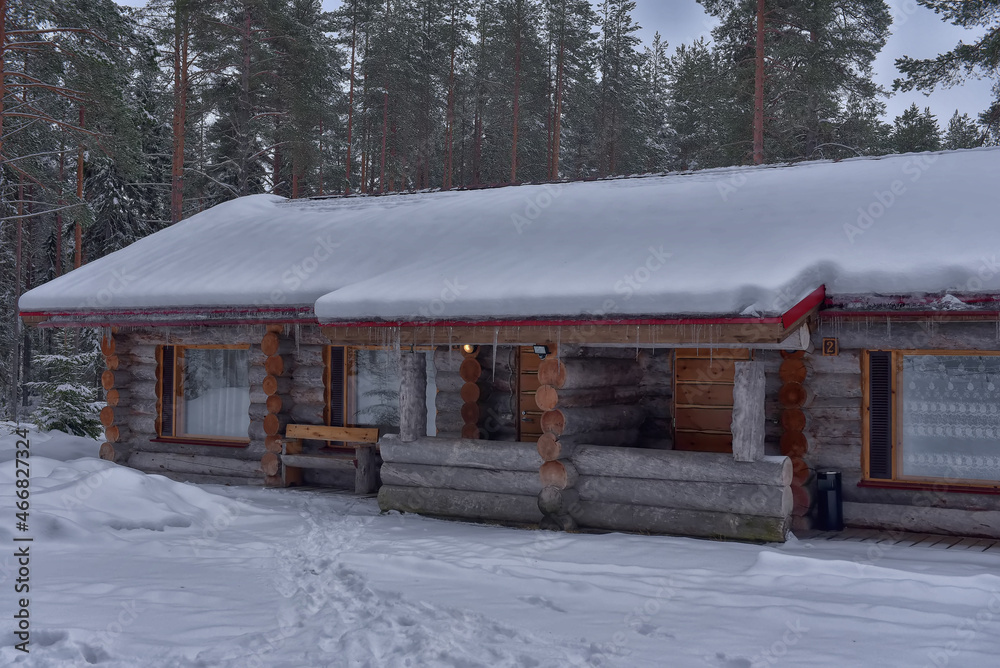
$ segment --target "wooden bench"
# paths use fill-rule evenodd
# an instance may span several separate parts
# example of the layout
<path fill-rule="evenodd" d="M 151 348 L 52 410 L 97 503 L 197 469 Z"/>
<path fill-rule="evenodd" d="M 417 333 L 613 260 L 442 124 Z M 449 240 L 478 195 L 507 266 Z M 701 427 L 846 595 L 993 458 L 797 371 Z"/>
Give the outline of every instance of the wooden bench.
<path fill-rule="evenodd" d="M 336 470 L 355 469 L 355 494 L 371 494 L 377 491 L 378 481 L 377 443 L 379 436 L 378 428 L 350 428 L 326 426 L 289 424 L 286 428 L 282 451 L 282 477 L 284 486 L 302 484 L 302 469 L 323 470 Z M 344 451 L 333 451 L 311 454 L 303 453 L 303 439 L 344 442 Z"/>

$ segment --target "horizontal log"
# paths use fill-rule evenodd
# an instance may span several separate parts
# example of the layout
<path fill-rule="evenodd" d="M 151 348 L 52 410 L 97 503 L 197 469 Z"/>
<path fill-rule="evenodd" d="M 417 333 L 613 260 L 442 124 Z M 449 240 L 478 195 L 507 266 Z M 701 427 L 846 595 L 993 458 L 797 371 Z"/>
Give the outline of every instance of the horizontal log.
<path fill-rule="evenodd" d="M 133 434 L 137 436 L 153 437 L 157 436 L 156 419 L 154 415 L 138 415 L 132 414 L 125 417 L 117 422 L 126 425 Z"/>
<path fill-rule="evenodd" d="M 298 380 L 294 381 L 290 378 L 284 376 L 278 377 L 271 375 L 267 375 L 261 383 L 261 387 L 267 395 L 281 394 L 285 394 L 289 393 L 291 389 Z"/>
<path fill-rule="evenodd" d="M 291 350 L 282 352 L 281 354 L 290 354 L 296 368 L 309 366 L 322 367 L 325 365 L 324 354 L 324 348 L 317 346 L 308 346 L 304 345 L 296 348 L 293 345 Z"/>
<path fill-rule="evenodd" d="M 995 351 L 1000 350 L 1000 341 L 997 336 L 995 319 L 985 322 L 945 322 L 940 320 L 933 322 L 925 319 L 921 322 L 877 321 L 873 319 L 835 321 L 831 319 L 824 319 L 814 335 L 814 344 L 818 349 L 823 337 L 836 337 L 842 350 L 883 349 L 931 349 L 978 350 Z"/>
<path fill-rule="evenodd" d="M 264 475 L 270 477 L 277 476 L 281 470 L 281 459 L 279 455 L 275 453 L 267 452 L 261 458 L 259 466 Z"/>
<path fill-rule="evenodd" d="M 267 372 L 262 366 L 250 365 L 248 372 L 248 380 L 251 387 L 256 386 L 260 386 L 269 374 Z"/>
<path fill-rule="evenodd" d="M 250 366 L 264 367 L 269 356 L 262 351 L 258 346 L 251 346 L 248 352 L 248 362 Z"/>
<path fill-rule="evenodd" d="M 808 374 L 808 370 L 804 360 L 800 359 L 785 359 L 779 367 L 779 377 L 783 383 L 791 382 L 804 383 Z"/>
<path fill-rule="evenodd" d="M 485 470 L 450 466 L 434 466 L 414 464 L 394 463 L 383 463 L 381 474 L 383 484 L 410 487 L 417 487 L 460 490 L 507 494 L 532 495 L 538 494 L 542 487 L 537 472 Z"/>
<path fill-rule="evenodd" d="M 322 367 L 310 367 L 299 367 L 295 368 L 291 375 L 296 385 L 313 385 L 319 387 L 324 386 L 326 370 Z"/>
<path fill-rule="evenodd" d="M 861 350 L 841 350 L 840 354 L 835 356 L 825 356 L 815 353 L 806 356 L 804 361 L 811 374 L 850 374 L 861 375 Z"/>
<path fill-rule="evenodd" d="M 481 417 L 481 413 L 479 404 L 473 403 L 464 403 L 460 410 L 460 414 L 466 425 L 477 425 L 479 422 Z"/>
<path fill-rule="evenodd" d="M 589 346 L 574 344 L 563 343 L 558 345 L 556 351 L 557 356 L 561 358 L 603 358 L 635 360 L 637 358 L 636 349 L 632 347 L 625 348 L 621 347 Z"/>
<path fill-rule="evenodd" d="M 595 476 L 582 476 L 574 487 L 579 491 L 581 500 L 611 503 L 630 504 L 659 507 L 778 517 L 789 517 L 793 508 L 792 492 L 790 487 L 769 485 L 672 481 Z"/>
<path fill-rule="evenodd" d="M 728 513 L 585 501 L 581 501 L 574 517 L 580 527 L 621 531 L 632 531 L 668 534 L 767 542 L 784 542 L 789 529 L 790 520 L 786 518 L 769 517 Z"/>
<path fill-rule="evenodd" d="M 321 405 L 311 404 L 295 404 L 287 414 L 290 415 L 291 422 L 298 424 L 311 424 L 320 425 L 325 423 L 325 407 Z"/>
<path fill-rule="evenodd" d="M 887 529 L 912 532 L 942 534 L 984 538 L 1000 538 L 1000 510 L 984 510 L 978 511 L 947 508 L 919 507 L 900 505 L 845 502 L 843 508 L 845 523 L 853 527 L 876 529 Z"/>
<path fill-rule="evenodd" d="M 466 424 L 459 412 L 448 412 L 444 413 L 438 412 L 435 419 L 436 427 L 438 432 L 452 432 L 456 434 L 460 434 Z"/>
<path fill-rule="evenodd" d="M 158 327 L 153 329 L 130 332 L 129 337 L 131 342 L 139 344 L 166 345 L 257 345 L 260 341 L 264 331 L 263 327 L 252 326 L 228 327 L 202 326 L 190 327 Z M 258 330 L 259 334 L 253 333 L 254 328 Z"/>
<path fill-rule="evenodd" d="M 119 369 L 118 371 L 106 370 L 101 374 L 101 384 L 104 390 L 109 390 L 116 387 L 127 387 L 132 380 L 133 376 L 128 370 Z"/>
<path fill-rule="evenodd" d="M 803 457 L 812 468 L 818 471 L 823 470 L 846 471 L 855 470 L 860 472 L 862 464 L 862 443 L 847 443 L 824 441 L 813 439 L 810 443 L 809 450 Z"/>
<path fill-rule="evenodd" d="M 320 454 L 289 454 L 281 455 L 280 460 L 287 466 L 315 470 L 355 470 L 356 455 L 352 453 Z"/>
<path fill-rule="evenodd" d="M 632 405 L 606 406 L 588 408 L 565 408 L 545 412 L 541 419 L 541 425 L 544 432 L 559 435 L 583 434 L 594 431 L 604 431 L 637 428 L 645 418 L 645 414 L 641 407 Z"/>
<path fill-rule="evenodd" d="M 861 417 L 861 401 L 855 400 L 853 406 L 841 406 L 825 407 L 817 406 L 815 402 L 804 410 L 810 418 L 811 423 L 817 424 L 827 422 L 850 421 L 848 422 L 860 421 Z"/>
<path fill-rule="evenodd" d="M 637 440 L 640 433 L 638 429 L 595 431 L 579 434 L 557 436 L 550 434 L 543 434 L 539 440 L 546 438 L 556 440 L 564 447 L 579 445 L 631 447 Z"/>
<path fill-rule="evenodd" d="M 105 428 L 105 440 L 113 444 L 128 442 L 131 439 L 132 435 L 131 431 L 127 425 L 119 424 L 114 424 Z"/>
<path fill-rule="evenodd" d="M 860 374 L 814 374 L 808 380 L 808 386 L 816 397 L 837 397 L 860 398 L 862 394 L 862 379 Z"/>
<path fill-rule="evenodd" d="M 453 466 L 478 469 L 537 472 L 542 463 L 534 443 L 511 443 L 465 439 L 449 439 L 426 437 L 407 443 L 402 443 L 397 435 L 385 435 L 380 441 L 381 453 L 385 462 L 432 465 L 433 466 Z"/>
<path fill-rule="evenodd" d="M 247 486 L 263 486 L 265 483 L 265 476 L 255 477 L 219 476 L 200 475 L 191 473 L 179 473 L 168 471 L 162 471 L 157 474 L 178 482 L 202 485 Z"/>
<path fill-rule="evenodd" d="M 270 396 L 264 391 L 260 384 L 250 384 L 250 402 L 253 404 L 265 404 Z"/>
<path fill-rule="evenodd" d="M 476 358 L 468 357 L 463 360 L 459 368 L 459 374 L 461 378 L 467 382 L 477 382 L 482 375 L 483 369 L 480 363 Z"/>
<path fill-rule="evenodd" d="M 612 386 L 629 386 L 637 384 L 641 375 L 640 368 L 635 360 L 596 358 L 591 359 L 571 358 L 563 360 L 558 358 L 548 357 L 539 364 L 538 379 L 540 384 L 568 390 Z"/>
<path fill-rule="evenodd" d="M 439 391 L 435 397 L 435 408 L 440 413 L 457 413 L 461 411 L 462 406 L 466 403 L 459 393 L 449 392 L 443 392 Z"/>
<path fill-rule="evenodd" d="M 251 441 L 263 443 L 267 437 L 274 434 L 267 434 L 264 429 L 263 422 L 264 421 L 252 420 L 248 428 L 248 435 Z"/>
<path fill-rule="evenodd" d="M 129 404 L 130 396 L 130 390 L 127 388 L 112 388 L 106 392 L 106 401 L 109 407 L 116 407 L 120 405 L 126 406 Z"/>
<path fill-rule="evenodd" d="M 670 396 L 657 396 L 645 395 L 639 403 L 645 414 L 647 419 L 663 419 L 668 420 L 672 419 L 674 411 L 674 399 Z"/>
<path fill-rule="evenodd" d="M 155 381 L 159 380 L 158 375 L 158 367 L 150 364 L 134 364 L 129 367 L 127 371 L 131 373 L 131 377 L 135 380 L 150 381 Z M 121 386 L 128 384 L 123 382 Z"/>
<path fill-rule="evenodd" d="M 285 426 L 291 422 L 290 416 L 284 415 L 280 415 L 268 414 L 263 420 L 263 428 L 266 435 L 275 435 L 281 433 L 283 433 Z"/>
<path fill-rule="evenodd" d="M 809 515 L 815 504 L 815 490 L 812 486 L 793 485 L 791 488 L 793 500 L 793 508 L 792 512 L 793 516 L 800 517 Z"/>
<path fill-rule="evenodd" d="M 792 463 L 787 457 L 768 456 L 756 462 L 735 462 L 731 455 L 680 451 L 665 451 L 603 446 L 580 446 L 571 459 L 581 475 L 703 482 L 755 484 L 774 486 L 788 486 L 792 479 Z"/>
<path fill-rule="evenodd" d="M 255 459 L 242 459 L 226 458 L 207 455 L 190 455 L 143 451 L 135 451 L 129 456 L 128 465 L 147 472 L 159 473 L 167 471 L 213 476 L 246 477 L 261 477 L 260 461 Z"/>
<path fill-rule="evenodd" d="M 570 515 L 579 507 L 580 499 L 579 493 L 574 489 L 560 489 L 556 487 L 544 487 L 540 492 L 538 496 L 538 506 L 539 510 L 547 515 Z"/>
<path fill-rule="evenodd" d="M 568 489 L 576 486 L 579 475 L 574 465 L 568 460 L 558 460 L 556 461 L 546 461 L 540 466 L 539 476 L 542 486 L 547 487 L 554 487 L 558 489 Z"/>
<path fill-rule="evenodd" d="M 536 392 L 535 399 L 539 408 L 544 411 L 560 408 L 585 407 L 632 404 L 638 402 L 642 396 L 640 389 L 635 385 L 627 386 L 614 386 L 573 390 L 558 389 L 550 385 L 541 385 Z"/>
<path fill-rule="evenodd" d="M 484 394 L 483 389 L 480 384 L 473 382 L 466 382 L 460 390 L 459 394 L 464 403 L 478 403 Z"/>
<path fill-rule="evenodd" d="M 453 393 L 458 394 L 467 382 L 456 372 L 448 372 L 438 371 L 435 377 L 435 387 L 439 393 Z"/>
<path fill-rule="evenodd" d="M 838 441 L 846 443 L 860 443 L 862 438 L 862 426 L 861 419 L 855 420 L 813 420 L 810 425 L 804 432 L 811 440 L 822 441 Z"/>
<path fill-rule="evenodd" d="M 265 370 L 271 375 L 280 376 L 291 371 L 296 368 L 293 358 L 289 355 L 284 356 L 280 355 L 272 355 L 266 358 L 264 365 Z"/>
<path fill-rule="evenodd" d="M 293 383 L 289 389 L 280 396 L 290 397 L 296 404 L 326 404 L 326 391 L 324 387 L 320 386 L 304 386 Z"/>
<path fill-rule="evenodd" d="M 272 413 L 265 403 L 251 403 L 248 412 L 251 420 L 262 420 Z"/>
<path fill-rule="evenodd" d="M 450 517 L 482 521 L 507 522 L 521 524 L 536 524 L 541 521 L 542 515 L 537 506 L 537 495 L 520 495 L 387 485 L 382 485 L 378 495 L 379 506 L 383 511 L 394 510 L 434 516 Z"/>
<path fill-rule="evenodd" d="M 156 399 L 159 386 L 156 380 L 134 380 L 126 387 L 131 395 L 132 399 L 138 398 L 147 399 Z M 124 387 L 119 389 L 126 389 Z"/>
<path fill-rule="evenodd" d="M 292 408 L 296 405 L 292 399 L 283 397 L 280 395 L 270 395 L 272 396 L 267 396 L 264 402 L 269 412 L 273 413 L 290 412 Z"/>
<path fill-rule="evenodd" d="M 115 408 L 111 406 L 105 406 L 100 410 L 99 417 L 100 423 L 105 427 L 111 426 L 115 420 Z"/>
<path fill-rule="evenodd" d="M 876 504 L 884 504 L 928 508 L 928 507 L 975 511 L 989 510 L 1000 511 L 1000 495 L 988 493 L 977 494 L 968 492 L 954 493 L 934 489 L 914 490 L 859 486 L 861 479 L 861 470 L 843 471 L 842 484 L 844 502 Z"/>
<path fill-rule="evenodd" d="M 122 346 L 119 351 L 119 355 L 127 357 L 129 365 L 138 363 L 153 364 L 157 363 L 157 346 L 150 344 L 139 344 L 129 341 L 126 345 Z"/>
<path fill-rule="evenodd" d="M 329 346 L 331 342 L 324 332 L 318 326 L 312 325 L 296 325 L 294 328 L 290 328 L 286 338 L 296 345 Z"/>

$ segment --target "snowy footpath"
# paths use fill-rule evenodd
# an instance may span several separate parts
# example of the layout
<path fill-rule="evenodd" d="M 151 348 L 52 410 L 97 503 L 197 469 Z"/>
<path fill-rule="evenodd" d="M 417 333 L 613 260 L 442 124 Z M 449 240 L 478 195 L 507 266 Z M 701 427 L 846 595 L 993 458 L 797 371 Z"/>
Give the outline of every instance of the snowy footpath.
<path fill-rule="evenodd" d="M 991 667 L 1000 660 L 1000 558 L 990 553 L 791 540 L 788 544 L 760 546 L 652 536 L 556 534 L 450 522 L 394 513 L 381 515 L 374 500 L 319 493 L 182 484 L 100 461 L 95 441 L 31 431 L 29 531 L 18 531 L 14 426 L 0 423 L 0 666 L 204 667 L 443 666 L 608 666 L 723 667 L 810 666 Z M 15 593 L 20 577 L 15 538 L 30 537 L 29 593 Z M 21 599 L 28 599 L 29 654 L 16 649 Z"/>

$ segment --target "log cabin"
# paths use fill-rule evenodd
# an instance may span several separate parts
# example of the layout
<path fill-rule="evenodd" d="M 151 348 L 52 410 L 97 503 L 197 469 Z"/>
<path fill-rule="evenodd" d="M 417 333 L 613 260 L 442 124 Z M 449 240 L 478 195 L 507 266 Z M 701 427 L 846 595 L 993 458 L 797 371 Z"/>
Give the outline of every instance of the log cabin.
<path fill-rule="evenodd" d="M 817 475 L 834 470 L 843 476 L 843 515 L 849 526 L 1000 538 L 1000 221 L 999 149 L 979 149 L 579 182 L 456 191 L 291 200 L 262 194 L 223 203 L 26 293 L 18 304 L 25 323 L 39 327 L 89 327 L 103 330 L 105 459 L 180 480 L 236 484 L 337 486 L 377 495 L 382 509 L 550 529 L 633 531 L 775 542 L 816 523 Z"/>

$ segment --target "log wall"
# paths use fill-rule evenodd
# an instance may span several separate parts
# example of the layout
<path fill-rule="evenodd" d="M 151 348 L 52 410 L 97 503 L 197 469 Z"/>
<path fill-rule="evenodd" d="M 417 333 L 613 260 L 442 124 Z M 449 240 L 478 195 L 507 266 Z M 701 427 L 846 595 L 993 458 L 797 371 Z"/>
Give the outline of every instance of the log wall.
<path fill-rule="evenodd" d="M 436 417 L 437 435 L 446 438 L 473 438 L 498 441 L 515 441 L 517 437 L 515 417 L 517 405 L 516 388 L 516 346 L 481 346 L 474 355 L 466 355 L 460 349 L 441 346 L 435 351 L 434 361 L 436 372 Z"/>
<path fill-rule="evenodd" d="M 543 518 L 536 502 L 541 488 L 538 473 L 541 462 L 533 443 L 500 443 L 481 440 L 431 437 L 404 443 L 396 435 L 386 435 L 379 441 L 384 462 L 382 469 L 382 485 L 378 496 L 380 508 L 428 515 L 517 524 L 538 524 Z"/>
<path fill-rule="evenodd" d="M 174 479 L 225 484 L 264 484 L 264 477 L 260 465 L 265 449 L 262 423 L 267 414 L 265 404 L 253 402 L 260 396 L 253 382 L 256 367 L 264 365 L 259 342 L 265 332 L 263 326 L 245 327 L 202 327 L 145 329 L 123 328 L 105 338 L 104 349 L 108 371 L 101 377 L 109 407 L 101 417 L 108 419 L 105 428 L 106 443 L 101 446 L 101 457 L 145 471 L 164 475 Z M 158 441 L 160 393 L 160 345 L 250 344 L 251 420 L 248 445 L 241 447 L 208 446 Z"/>
<path fill-rule="evenodd" d="M 676 534 L 759 541 L 784 541 L 793 504 L 790 485 L 792 477 L 791 461 L 784 457 L 766 457 L 756 462 L 737 462 L 729 455 L 585 445 L 564 446 L 560 459 L 543 462 L 533 443 L 495 443 L 469 439 L 427 438 L 404 444 L 395 435 L 382 438 L 383 471 L 379 502 L 382 509 L 450 517 L 557 528 L 572 527 Z"/>
<path fill-rule="evenodd" d="M 1000 538 L 1000 495 L 933 490 L 903 490 L 857 486 L 862 478 L 862 411 L 863 405 L 862 362 L 864 349 L 899 349 L 1000 350 L 1000 336 L 996 323 L 908 323 L 877 321 L 823 321 L 813 336 L 815 351 L 805 355 L 803 361 L 808 373 L 802 398 L 804 459 L 811 469 L 842 471 L 845 522 L 850 526 L 900 531 L 911 531 Z M 836 337 L 840 345 L 839 356 L 821 356 L 821 344 L 824 337 Z"/>

